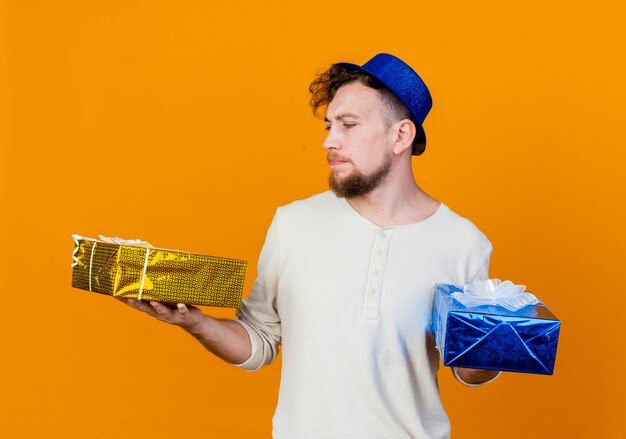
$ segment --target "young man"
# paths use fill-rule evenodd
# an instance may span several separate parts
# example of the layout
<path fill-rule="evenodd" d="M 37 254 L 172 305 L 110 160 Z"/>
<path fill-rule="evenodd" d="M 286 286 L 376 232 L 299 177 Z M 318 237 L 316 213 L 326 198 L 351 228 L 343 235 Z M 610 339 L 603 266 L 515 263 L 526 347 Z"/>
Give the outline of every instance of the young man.
<path fill-rule="evenodd" d="M 124 302 L 159 319 L 185 328 L 216 356 L 252 372 L 273 361 L 282 343 L 283 360 L 279 401 L 273 421 L 275 438 L 448 438 L 450 426 L 439 398 L 436 376 L 439 360 L 429 328 L 434 283 L 464 284 L 487 276 L 491 244 L 476 227 L 421 190 L 414 180 L 410 157 L 423 153 L 426 141 L 422 124 L 432 104 L 428 89 L 416 73 L 399 58 L 381 53 L 362 66 L 337 63 L 311 83 L 313 110 L 326 107 L 325 123 L 329 134 L 324 142 L 331 173 L 329 191 L 278 209 L 271 225 L 259 259 L 258 275 L 251 293 L 237 313 L 238 320 L 216 320 L 180 303 L 175 311 L 157 302 L 146 303 L 128 299 Z M 471 385 L 487 382 L 498 374 L 491 371 L 457 369 L 454 374 L 461 382 Z"/>

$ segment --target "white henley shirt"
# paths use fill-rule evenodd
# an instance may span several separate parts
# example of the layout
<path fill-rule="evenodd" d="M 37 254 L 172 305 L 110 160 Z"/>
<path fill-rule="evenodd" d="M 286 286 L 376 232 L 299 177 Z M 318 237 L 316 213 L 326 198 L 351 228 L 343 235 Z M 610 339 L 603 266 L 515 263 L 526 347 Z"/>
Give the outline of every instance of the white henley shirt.
<path fill-rule="evenodd" d="M 450 425 L 440 400 L 436 376 L 439 365 L 439 358 L 430 329 L 433 288 L 434 283 L 464 284 L 479 278 L 487 278 L 491 244 L 475 226 L 442 204 L 432 216 L 415 224 L 379 227 L 358 214 L 346 201 L 329 191 L 278 209 L 270 227 L 258 262 L 258 274 L 251 293 L 236 314 L 252 340 L 252 355 L 240 367 L 253 371 L 273 361 L 282 343 L 282 371 L 278 402 L 273 421 L 273 437 L 277 439 L 351 439 L 410 438 L 439 439 L 450 437 Z"/>

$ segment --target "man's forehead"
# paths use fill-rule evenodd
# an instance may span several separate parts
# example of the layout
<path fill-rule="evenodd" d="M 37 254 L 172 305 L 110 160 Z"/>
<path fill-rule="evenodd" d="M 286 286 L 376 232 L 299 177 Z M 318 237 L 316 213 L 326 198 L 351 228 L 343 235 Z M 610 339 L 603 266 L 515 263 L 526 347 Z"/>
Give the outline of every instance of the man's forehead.
<path fill-rule="evenodd" d="M 368 116 L 371 112 L 379 109 L 379 98 L 377 90 L 373 89 L 362 84 L 355 82 L 343 86 L 339 88 L 327 108 L 325 120 L 333 119 L 352 118 L 363 118 Z"/>

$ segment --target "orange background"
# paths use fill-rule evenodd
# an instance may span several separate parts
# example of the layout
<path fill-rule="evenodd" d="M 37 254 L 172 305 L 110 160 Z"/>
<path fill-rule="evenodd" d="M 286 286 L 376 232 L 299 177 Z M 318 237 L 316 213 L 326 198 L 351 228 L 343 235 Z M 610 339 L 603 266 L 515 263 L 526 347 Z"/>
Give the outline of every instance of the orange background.
<path fill-rule="evenodd" d="M 523 283 L 549 305 L 563 323 L 554 377 L 509 373 L 491 385 L 473 390 L 455 383 L 446 369 L 440 373 L 441 393 L 457 438 L 616 438 L 624 434 L 624 390 L 623 283 L 625 239 L 624 176 L 626 121 L 624 3 L 618 0 L 589 2 L 462 2 L 315 2 L 299 4 L 285 1 L 231 3 L 204 1 L 14 1 L 0 2 L 0 155 L 2 312 L 0 319 L 1 377 L 0 438 L 156 438 L 183 437 L 268 438 L 279 380 L 279 362 L 252 374 L 227 366 L 204 351 L 191 337 L 108 298 L 70 288 L 72 233 L 142 238 L 162 247 L 247 259 L 251 265 L 245 291 L 249 291 L 258 254 L 275 207 L 326 189 L 327 166 L 322 148 L 323 124 L 310 115 L 307 86 L 315 73 L 338 61 L 364 62 L 379 51 L 395 53 L 417 69 L 431 89 L 435 105 L 425 125 L 429 141 L 425 155 L 413 161 L 417 180 L 426 190 L 478 225 L 494 243 L 491 276 Z M 233 310 L 206 310 L 220 316 L 233 316 Z"/>

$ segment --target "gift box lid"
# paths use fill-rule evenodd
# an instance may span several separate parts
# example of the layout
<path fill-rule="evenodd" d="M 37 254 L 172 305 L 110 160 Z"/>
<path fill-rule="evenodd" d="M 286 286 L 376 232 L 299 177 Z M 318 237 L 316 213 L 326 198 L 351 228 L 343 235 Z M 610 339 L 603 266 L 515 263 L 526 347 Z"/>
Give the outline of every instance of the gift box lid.
<path fill-rule="evenodd" d="M 559 320 L 556 317 L 544 303 L 540 303 L 532 306 L 527 306 L 516 311 L 511 311 L 503 307 L 490 305 L 474 306 L 465 306 L 461 303 L 449 295 L 455 292 L 463 292 L 463 289 L 458 286 L 449 284 L 436 284 L 434 288 L 436 293 L 440 293 L 434 297 L 438 297 L 441 302 L 440 306 L 455 312 L 494 314 L 502 316 L 535 318 L 538 319 Z"/>

